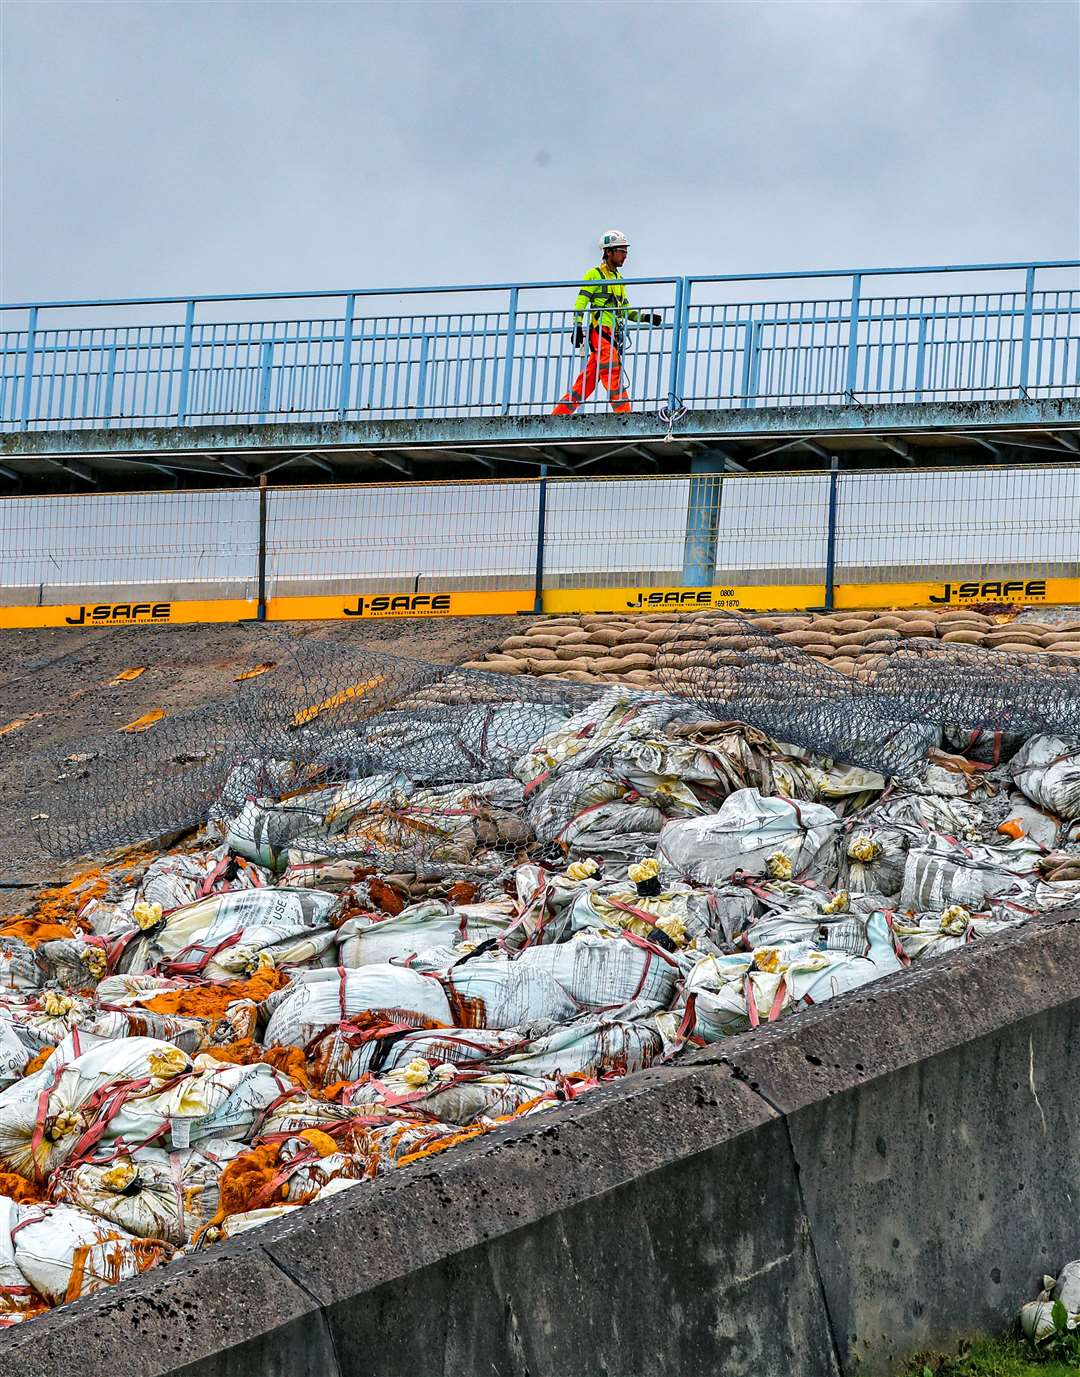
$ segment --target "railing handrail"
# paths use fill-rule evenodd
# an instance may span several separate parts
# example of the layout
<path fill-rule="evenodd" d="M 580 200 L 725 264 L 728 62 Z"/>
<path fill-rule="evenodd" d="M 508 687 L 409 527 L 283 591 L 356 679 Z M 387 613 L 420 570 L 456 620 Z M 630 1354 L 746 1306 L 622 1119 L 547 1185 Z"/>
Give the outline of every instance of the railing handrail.
<path fill-rule="evenodd" d="M 37 309 L 42 310 L 198 303 L 319 299 L 381 296 L 436 295 L 451 293 L 570 289 L 581 286 L 582 276 L 567 279 L 423 286 L 242 293 L 218 293 L 98 299 L 67 299 L 13 302 L 0 302 L 0 311 Z M 624 282 L 629 286 L 736 282 L 801 280 L 981 272 L 1026 271 L 1080 268 L 1080 258 L 973 264 L 946 264 L 891 267 L 861 267 L 755 273 L 689 274 L 670 276 L 624 277 Z"/>

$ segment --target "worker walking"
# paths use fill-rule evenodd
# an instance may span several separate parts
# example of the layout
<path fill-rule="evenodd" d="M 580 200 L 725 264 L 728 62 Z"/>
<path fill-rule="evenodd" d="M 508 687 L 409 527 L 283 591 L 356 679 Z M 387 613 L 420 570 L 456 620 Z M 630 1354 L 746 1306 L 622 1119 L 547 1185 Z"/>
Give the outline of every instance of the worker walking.
<path fill-rule="evenodd" d="M 629 241 L 621 231 L 609 230 L 601 237 L 602 262 L 588 270 L 575 303 L 574 345 L 583 348 L 587 333 L 589 352 L 584 369 L 553 411 L 552 415 L 572 415 L 583 402 L 591 397 L 599 380 L 607 390 L 612 408 L 618 413 L 629 413 L 632 403 L 622 381 L 622 358 L 626 321 L 638 321 L 656 326 L 662 325 L 662 316 L 654 313 L 640 313 L 630 307 L 620 272 L 628 253 Z"/>

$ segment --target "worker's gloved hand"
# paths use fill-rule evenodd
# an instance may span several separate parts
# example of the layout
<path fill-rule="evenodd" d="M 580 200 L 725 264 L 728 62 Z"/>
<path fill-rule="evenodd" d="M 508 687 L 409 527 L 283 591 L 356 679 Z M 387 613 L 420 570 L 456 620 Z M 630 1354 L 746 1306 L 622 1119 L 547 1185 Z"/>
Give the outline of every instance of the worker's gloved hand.
<path fill-rule="evenodd" d="M 640 318 L 646 323 L 653 326 L 660 326 L 663 322 L 662 316 L 658 313 L 646 313 Z"/>
<path fill-rule="evenodd" d="M 584 333 L 582 323 L 578 323 L 574 326 L 573 333 L 573 339 L 575 347 L 582 348 L 584 341 Z"/>

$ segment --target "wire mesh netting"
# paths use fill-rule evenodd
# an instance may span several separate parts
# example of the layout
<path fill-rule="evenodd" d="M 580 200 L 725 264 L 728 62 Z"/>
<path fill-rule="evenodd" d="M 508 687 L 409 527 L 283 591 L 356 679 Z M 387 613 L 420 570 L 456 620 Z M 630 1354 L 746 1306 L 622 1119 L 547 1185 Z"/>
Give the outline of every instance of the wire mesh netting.
<path fill-rule="evenodd" d="M 900 696 L 885 703 L 792 644 L 736 614 L 719 612 L 675 629 L 657 651 L 656 673 L 666 692 L 689 700 L 717 719 L 745 722 L 778 740 L 889 775 L 909 771 L 933 743 L 937 733 L 904 709 Z"/>
<path fill-rule="evenodd" d="M 641 778 L 656 776 L 648 734 L 676 720 L 743 723 L 777 742 L 889 776 L 911 773 L 950 728 L 1024 736 L 1045 731 L 1080 736 L 1080 674 L 1069 656 L 1018 653 L 912 639 L 869 662 L 850 678 L 735 613 L 715 612 L 675 624 L 657 651 L 656 673 L 666 696 L 617 685 L 490 673 L 393 655 L 344 640 L 279 636 L 280 658 L 274 675 L 242 684 L 229 700 L 178 713 L 141 732 L 102 732 L 70 748 L 36 752 L 23 760 L 19 811 L 37 850 L 55 860 L 97 855 L 210 823 L 236 853 L 280 871 L 288 866 L 341 857 L 394 870 L 431 866 L 498 870 L 508 856 L 546 854 L 565 830 L 556 816 L 559 790 L 543 790 L 550 815 L 537 821 L 528 783 L 545 771 L 543 742 L 577 715 L 598 794 L 635 792 L 635 807 L 653 791 L 661 813 L 679 795 L 678 775 L 634 786 L 625 759 L 607 760 L 591 714 L 612 692 L 639 724 Z M 520 761 L 531 752 L 533 769 L 521 774 Z"/>
<path fill-rule="evenodd" d="M 1026 736 L 1046 732 L 1080 736 L 1080 671 L 1073 657 L 1046 652 L 1012 653 L 999 649 L 911 638 L 898 643 L 894 650 L 871 661 L 855 678 L 856 693 L 886 714 L 942 726 Z"/>

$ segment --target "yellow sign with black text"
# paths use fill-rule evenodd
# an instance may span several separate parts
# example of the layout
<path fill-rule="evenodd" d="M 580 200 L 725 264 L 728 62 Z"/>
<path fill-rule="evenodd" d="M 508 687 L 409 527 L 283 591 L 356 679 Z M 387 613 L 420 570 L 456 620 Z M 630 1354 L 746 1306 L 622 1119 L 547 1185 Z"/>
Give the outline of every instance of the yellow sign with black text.
<path fill-rule="evenodd" d="M 827 593 L 823 584 L 694 586 L 550 589 L 542 595 L 545 615 L 596 613 L 623 615 L 723 610 L 746 612 L 821 610 Z M 269 598 L 265 618 L 272 622 L 525 615 L 535 610 L 532 590 L 502 590 L 320 595 Z M 839 611 L 926 607 L 936 609 L 982 605 L 1080 605 L 1080 579 L 1020 578 L 1014 579 L 836 585 L 833 606 Z M 253 600 L 235 599 L 213 601 L 122 601 L 46 606 L 0 606 L 0 630 L 56 627 L 95 628 L 237 622 L 257 618 L 257 603 Z"/>
<path fill-rule="evenodd" d="M 20 629 L 57 627 L 108 628 L 153 625 L 226 623 L 256 617 L 257 603 L 247 600 L 191 601 L 159 601 L 123 601 L 61 605 L 0 607 L 0 629 Z"/>
<path fill-rule="evenodd" d="M 560 589 L 545 591 L 543 599 L 543 612 L 554 614 L 595 613 L 682 613 L 715 609 L 736 611 L 795 610 L 821 604 L 825 589 L 820 585 L 787 585 L 783 586 L 749 586 L 675 587 Z"/>
<path fill-rule="evenodd" d="M 532 591 L 460 591 L 377 594 L 362 593 L 335 596 L 275 597 L 267 602 L 267 621 L 350 619 L 374 619 L 408 617 L 438 618 L 443 617 L 512 615 L 533 611 L 534 598 Z"/>

